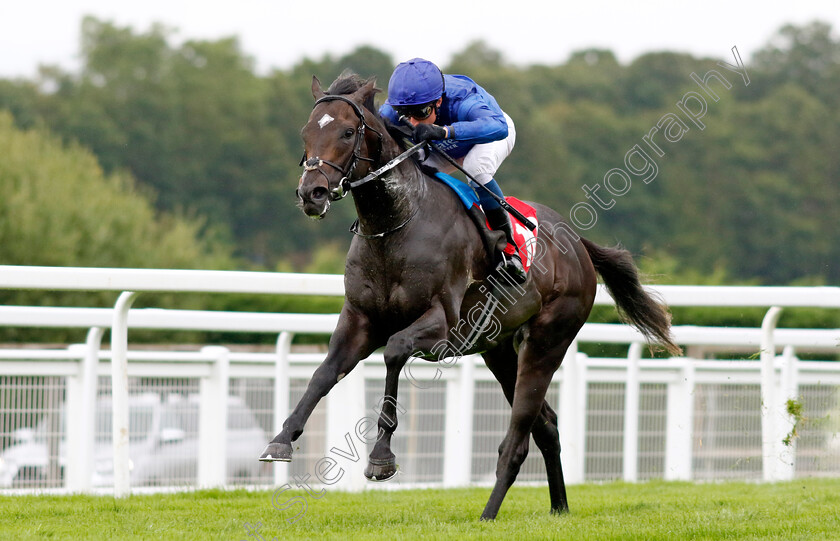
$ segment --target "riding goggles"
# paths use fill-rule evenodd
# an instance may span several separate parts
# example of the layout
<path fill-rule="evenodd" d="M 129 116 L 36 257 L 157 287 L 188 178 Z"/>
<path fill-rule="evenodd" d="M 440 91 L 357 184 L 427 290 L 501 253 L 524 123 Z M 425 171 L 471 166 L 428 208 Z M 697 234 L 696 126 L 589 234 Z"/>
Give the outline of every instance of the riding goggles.
<path fill-rule="evenodd" d="M 400 106 L 394 108 L 398 115 L 409 117 L 419 120 L 423 120 L 429 117 L 435 110 L 436 106 L 436 102 L 432 102 L 424 105 Z"/>

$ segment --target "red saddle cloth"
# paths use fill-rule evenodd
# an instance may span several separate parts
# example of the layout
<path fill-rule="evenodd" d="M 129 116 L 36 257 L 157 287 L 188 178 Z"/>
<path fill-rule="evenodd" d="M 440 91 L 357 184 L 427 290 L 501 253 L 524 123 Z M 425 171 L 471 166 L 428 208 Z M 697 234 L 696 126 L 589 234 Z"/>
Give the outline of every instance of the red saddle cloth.
<path fill-rule="evenodd" d="M 506 201 L 534 224 L 537 224 L 537 228 L 532 231 L 511 214 L 510 216 L 514 239 L 519 247 L 519 254 L 525 271 L 528 271 L 536 254 L 536 249 L 537 235 L 539 228 L 538 221 L 536 215 L 536 210 L 532 207 L 512 196 L 507 196 Z M 508 244 L 503 252 L 509 255 L 513 255 L 516 249 L 513 245 Z"/>

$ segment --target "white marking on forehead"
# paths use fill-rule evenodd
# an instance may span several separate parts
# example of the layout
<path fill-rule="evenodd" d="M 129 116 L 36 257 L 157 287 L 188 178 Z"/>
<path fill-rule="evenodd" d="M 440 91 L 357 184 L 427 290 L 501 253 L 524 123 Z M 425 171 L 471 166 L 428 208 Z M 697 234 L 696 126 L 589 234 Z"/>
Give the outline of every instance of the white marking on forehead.
<path fill-rule="evenodd" d="M 318 122 L 320 128 L 323 129 L 324 126 L 328 124 L 334 120 L 334 118 L 330 116 L 331 115 L 325 113 Z"/>

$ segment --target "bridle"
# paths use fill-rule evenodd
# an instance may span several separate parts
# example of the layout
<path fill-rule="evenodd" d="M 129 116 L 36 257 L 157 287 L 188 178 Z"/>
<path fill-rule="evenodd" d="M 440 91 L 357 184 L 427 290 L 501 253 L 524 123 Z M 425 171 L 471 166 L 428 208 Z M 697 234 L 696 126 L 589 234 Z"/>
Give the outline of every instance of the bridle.
<path fill-rule="evenodd" d="M 307 158 L 305 151 L 300 163 L 304 168 L 304 173 L 310 171 L 317 171 L 325 176 L 329 188 L 329 178 L 320 166 L 327 165 L 339 171 L 342 175 L 337 187 L 329 191 L 331 202 L 341 199 L 353 189 L 379 178 L 386 172 L 392 169 L 415 154 L 426 146 L 425 142 L 416 144 L 378 169 L 368 173 L 365 177 L 351 180 L 352 176 L 359 161 L 366 161 L 372 164 L 380 162 L 383 147 L 383 134 L 368 124 L 364 113 L 361 107 L 351 100 L 341 95 L 325 95 L 316 101 L 313 109 L 322 102 L 338 100 L 349 104 L 361 122 L 356 131 L 356 138 L 353 151 L 345 167 L 319 157 Z M 404 222 L 384 232 L 373 234 L 361 233 L 358 218 L 349 230 L 358 236 L 369 239 L 380 238 L 400 230 L 408 224 L 418 212 L 419 207 Z M 378 144 L 372 158 L 365 157 L 360 154 L 361 146 L 364 139 L 366 130 L 370 130 L 378 135 Z"/>
<path fill-rule="evenodd" d="M 364 161 L 372 163 L 377 163 L 381 157 L 383 136 L 381 132 L 370 126 L 366 121 L 365 115 L 361 107 L 353 101 L 343 95 L 325 95 L 315 102 L 313 109 L 323 102 L 334 101 L 343 101 L 350 105 L 361 122 L 356 130 L 356 137 L 352 154 L 346 165 L 343 167 L 331 161 L 325 160 L 318 157 L 308 158 L 305 152 L 299 165 L 304 166 L 304 173 L 310 171 L 317 171 L 326 177 L 329 188 L 329 178 L 320 166 L 327 165 L 341 173 L 342 177 L 336 188 L 330 190 L 330 200 L 335 201 L 342 199 L 350 190 L 350 178 L 353 174 L 359 161 Z M 378 137 L 378 144 L 373 158 L 361 156 L 360 152 L 366 129 L 376 133 Z"/>

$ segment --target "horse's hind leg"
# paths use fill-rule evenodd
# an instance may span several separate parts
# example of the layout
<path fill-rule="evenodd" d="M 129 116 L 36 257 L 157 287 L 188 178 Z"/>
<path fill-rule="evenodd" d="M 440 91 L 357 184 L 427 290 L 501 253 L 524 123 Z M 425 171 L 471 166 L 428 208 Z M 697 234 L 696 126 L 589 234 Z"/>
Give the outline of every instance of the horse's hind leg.
<path fill-rule="evenodd" d="M 568 503 L 560 456 L 561 450 L 556 414 L 544 399 L 540 415 L 532 429 L 534 439 L 542 454 L 545 462 L 549 485 L 549 489 L 552 514 L 564 513 L 569 511 Z"/>
<path fill-rule="evenodd" d="M 497 466 L 496 483 L 481 518 L 485 520 L 494 519 L 508 490 L 513 483 L 528 452 L 528 437 L 543 409 L 545 395 L 553 374 L 559 366 L 575 335 L 583 323 L 583 318 L 576 319 L 549 317 L 557 313 L 578 313 L 578 300 L 573 298 L 560 298 L 551 306 L 544 307 L 541 315 L 532 320 L 518 354 L 517 373 L 514 387 L 510 425 L 501 447 Z M 535 438 L 547 448 L 543 455 L 549 454 L 548 466 L 560 474 L 555 476 L 555 489 L 552 493 L 552 508 L 559 512 L 565 510 L 565 488 L 561 489 L 562 473 L 559 469 L 559 442 L 552 422 L 545 431 Z M 558 456 L 556 464 L 552 461 L 554 456 Z"/>
<path fill-rule="evenodd" d="M 557 424 L 557 415 L 544 399 L 539 415 L 533 425 L 531 433 L 544 459 L 549 487 L 550 500 L 552 513 L 560 513 L 568 511 L 568 503 L 561 463 L 559 435 Z M 485 362 L 502 387 L 506 400 L 512 405 L 516 381 L 517 365 L 517 357 L 512 345 L 508 342 L 483 355 Z M 500 454 L 503 448 L 503 444 L 500 448 Z"/>
<path fill-rule="evenodd" d="M 519 368 L 516 381 L 509 428 L 501 446 L 496 473 L 496 482 L 485 508 L 481 516 L 481 520 L 491 520 L 495 518 L 507 492 L 512 485 L 528 453 L 529 436 L 535 421 L 541 410 L 547 388 L 553 372 L 550 367 L 544 366 L 527 359 L 527 355 L 520 355 Z"/>

